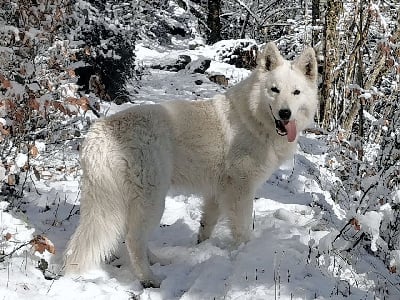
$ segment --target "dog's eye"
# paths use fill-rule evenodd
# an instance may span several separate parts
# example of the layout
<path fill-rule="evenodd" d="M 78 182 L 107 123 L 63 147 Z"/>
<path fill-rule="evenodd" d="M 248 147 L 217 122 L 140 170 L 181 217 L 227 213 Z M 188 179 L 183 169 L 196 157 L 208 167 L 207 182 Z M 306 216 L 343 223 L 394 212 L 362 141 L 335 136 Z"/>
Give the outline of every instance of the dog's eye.
<path fill-rule="evenodd" d="M 280 90 L 276 87 L 272 87 L 271 90 L 272 92 L 276 93 L 280 93 Z"/>
<path fill-rule="evenodd" d="M 294 90 L 293 94 L 295 95 L 299 95 L 300 94 L 300 90 L 296 89 L 297 90 Z"/>

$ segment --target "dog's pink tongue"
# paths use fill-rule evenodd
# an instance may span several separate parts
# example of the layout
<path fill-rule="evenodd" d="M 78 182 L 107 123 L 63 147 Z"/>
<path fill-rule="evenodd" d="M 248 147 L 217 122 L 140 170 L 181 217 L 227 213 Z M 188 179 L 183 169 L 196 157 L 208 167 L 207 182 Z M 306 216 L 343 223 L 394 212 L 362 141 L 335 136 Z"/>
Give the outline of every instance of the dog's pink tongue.
<path fill-rule="evenodd" d="M 296 139 L 297 131 L 296 124 L 295 120 L 292 120 L 285 124 L 284 125 L 284 126 L 287 132 L 287 136 L 288 142 L 292 142 Z"/>

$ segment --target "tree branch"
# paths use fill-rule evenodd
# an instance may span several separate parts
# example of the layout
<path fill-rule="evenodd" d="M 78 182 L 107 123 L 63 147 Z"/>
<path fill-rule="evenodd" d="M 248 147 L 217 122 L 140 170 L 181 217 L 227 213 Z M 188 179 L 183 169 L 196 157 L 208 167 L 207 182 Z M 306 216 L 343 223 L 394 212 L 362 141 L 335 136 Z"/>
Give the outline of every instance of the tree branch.
<path fill-rule="evenodd" d="M 257 15 L 244 3 L 240 0 L 235 0 L 235 2 L 236 2 L 246 10 L 254 19 L 258 26 L 259 24 L 260 26 L 260 20 L 259 20 Z"/>

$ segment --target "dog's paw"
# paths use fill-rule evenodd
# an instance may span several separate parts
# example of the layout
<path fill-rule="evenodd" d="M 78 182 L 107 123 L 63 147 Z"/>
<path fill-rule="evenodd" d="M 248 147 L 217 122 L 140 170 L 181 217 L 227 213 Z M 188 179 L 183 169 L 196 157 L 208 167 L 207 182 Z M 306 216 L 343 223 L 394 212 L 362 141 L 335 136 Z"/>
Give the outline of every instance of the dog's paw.
<path fill-rule="evenodd" d="M 197 238 L 197 244 L 199 244 L 206 240 L 207 239 L 203 237 L 199 234 Z"/>
<path fill-rule="evenodd" d="M 232 243 L 232 249 L 238 249 L 243 245 L 247 244 L 250 241 L 251 237 L 250 233 L 248 232 L 243 232 L 243 233 L 236 235 L 234 235 Z"/>
<path fill-rule="evenodd" d="M 156 255 L 149 249 L 148 250 L 148 258 L 151 265 L 153 265 L 157 263 L 158 263 L 162 264 L 160 262 L 160 258 Z"/>
<path fill-rule="evenodd" d="M 202 229 L 204 228 L 201 228 L 197 236 L 197 244 L 199 244 L 210 238 L 210 234 L 205 232 L 206 231 Z"/>

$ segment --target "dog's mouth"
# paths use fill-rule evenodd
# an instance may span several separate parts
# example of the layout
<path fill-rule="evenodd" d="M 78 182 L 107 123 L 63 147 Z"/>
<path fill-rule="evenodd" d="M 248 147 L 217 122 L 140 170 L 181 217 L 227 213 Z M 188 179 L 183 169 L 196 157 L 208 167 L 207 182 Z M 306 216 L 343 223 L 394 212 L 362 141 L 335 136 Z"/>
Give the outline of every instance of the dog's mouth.
<path fill-rule="evenodd" d="M 296 138 L 297 133 L 296 122 L 295 120 L 285 120 L 275 119 L 276 130 L 279 135 L 283 136 L 287 136 L 288 142 L 293 142 Z"/>
<path fill-rule="evenodd" d="M 271 106 L 270 104 L 270 108 L 272 116 L 275 122 L 276 130 L 277 134 L 281 135 L 282 136 L 287 136 L 287 138 L 288 142 L 292 142 L 295 141 L 297 134 L 297 130 L 296 121 L 294 120 L 287 120 L 277 119 L 274 114 Z"/>
<path fill-rule="evenodd" d="M 276 130 L 279 135 L 283 136 L 287 135 L 287 131 L 284 125 L 285 124 L 283 123 L 288 121 L 276 120 L 278 119 L 275 120 Z"/>

